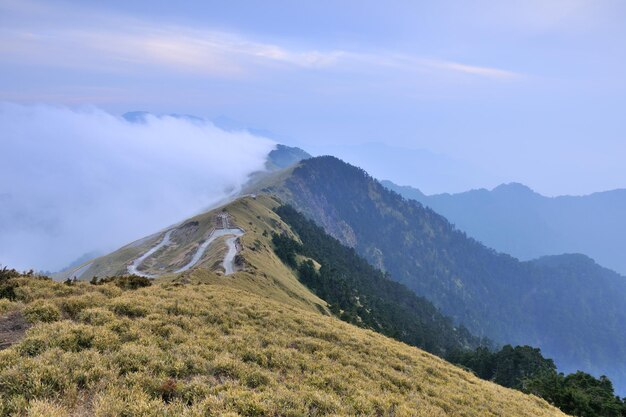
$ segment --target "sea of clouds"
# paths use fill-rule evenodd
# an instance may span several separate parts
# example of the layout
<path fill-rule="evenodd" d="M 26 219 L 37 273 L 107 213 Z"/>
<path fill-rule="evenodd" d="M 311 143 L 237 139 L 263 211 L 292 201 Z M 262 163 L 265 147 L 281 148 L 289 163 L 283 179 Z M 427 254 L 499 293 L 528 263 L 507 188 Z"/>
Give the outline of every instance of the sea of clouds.
<path fill-rule="evenodd" d="M 246 182 L 250 174 L 263 169 L 267 154 L 276 146 L 271 140 L 242 132 L 227 132 L 216 127 L 212 123 L 175 117 L 146 115 L 142 122 L 134 123 L 96 108 L 73 109 L 46 105 L 27 106 L 0 102 L 0 264 L 13 268 L 58 271 L 86 253 L 111 251 L 124 244 L 150 234 L 199 212 L 233 194 Z"/>

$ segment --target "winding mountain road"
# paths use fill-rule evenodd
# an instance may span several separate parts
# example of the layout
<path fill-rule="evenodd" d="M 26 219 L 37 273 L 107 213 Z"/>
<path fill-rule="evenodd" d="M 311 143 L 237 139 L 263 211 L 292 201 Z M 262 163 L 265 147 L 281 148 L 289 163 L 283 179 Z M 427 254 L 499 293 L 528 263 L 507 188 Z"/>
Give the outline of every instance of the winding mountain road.
<path fill-rule="evenodd" d="M 236 241 L 239 236 L 235 235 L 226 239 L 226 243 L 228 247 L 228 251 L 224 257 L 223 266 L 225 271 L 225 275 L 229 275 L 233 273 L 235 268 L 235 264 L 234 260 L 237 253 Z"/>
<path fill-rule="evenodd" d="M 198 249 L 189 263 L 181 268 L 175 271 L 177 273 L 185 271 L 189 269 L 198 263 L 212 242 L 216 239 L 223 236 L 233 235 L 233 237 L 228 238 L 226 242 L 228 246 L 228 250 L 223 263 L 226 275 L 232 274 L 234 271 L 234 257 L 236 253 L 235 240 L 239 237 L 243 235 L 243 230 L 236 228 L 230 228 L 226 229 L 216 229 L 211 233 L 209 237 Z M 229 258 L 231 251 L 234 252 Z"/>
<path fill-rule="evenodd" d="M 157 275 L 147 274 L 142 272 L 138 270 L 139 266 L 150 256 L 163 247 L 170 244 L 170 236 L 173 231 L 173 229 L 166 232 L 163 238 L 160 242 L 145 253 L 141 256 L 135 259 L 128 267 L 128 273 L 142 276 L 148 278 L 155 278 Z"/>
<path fill-rule="evenodd" d="M 223 261 L 223 266 L 225 271 L 225 275 L 231 275 L 235 270 L 234 259 L 237 253 L 236 240 L 245 233 L 239 228 L 231 227 L 229 219 L 224 215 L 218 215 L 219 228 L 213 229 L 206 240 L 197 249 L 189 263 L 178 269 L 173 273 L 180 273 L 188 270 L 200 262 L 206 251 L 215 240 L 221 237 L 230 236 L 225 240 L 228 250 Z M 158 275 L 142 272 L 138 269 L 146 259 L 163 247 L 171 243 L 170 236 L 174 229 L 171 229 L 166 232 L 163 238 L 160 242 L 145 253 L 133 261 L 128 267 L 129 273 L 149 278 L 156 278 Z"/>

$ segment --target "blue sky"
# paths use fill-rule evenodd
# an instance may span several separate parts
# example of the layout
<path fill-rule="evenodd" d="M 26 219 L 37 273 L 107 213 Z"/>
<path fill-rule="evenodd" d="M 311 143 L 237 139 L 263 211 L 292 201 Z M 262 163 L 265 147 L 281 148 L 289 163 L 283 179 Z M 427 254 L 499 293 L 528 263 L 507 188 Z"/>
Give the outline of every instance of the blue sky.
<path fill-rule="evenodd" d="M 161 113 L 187 113 L 210 117 L 225 115 L 250 126 L 268 129 L 279 139 L 317 153 L 334 153 L 371 171 L 375 175 L 422 188 L 426 192 L 458 191 L 512 181 L 522 182 L 546 195 L 577 194 L 626 187 L 626 76 L 626 2 L 619 0 L 431 1 L 309 1 L 209 1 L 187 2 L 147 1 L 59 1 L 0 0 L 0 100 L 25 104 L 42 103 L 76 106 L 94 105 L 116 114 L 138 109 Z"/>

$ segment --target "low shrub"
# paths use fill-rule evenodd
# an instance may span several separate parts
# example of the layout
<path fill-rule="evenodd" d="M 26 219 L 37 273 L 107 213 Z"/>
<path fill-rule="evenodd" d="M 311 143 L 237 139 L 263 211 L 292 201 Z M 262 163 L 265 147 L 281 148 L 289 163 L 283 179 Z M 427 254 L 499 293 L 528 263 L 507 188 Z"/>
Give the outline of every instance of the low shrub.
<path fill-rule="evenodd" d="M 220 356 L 213 362 L 212 367 L 212 374 L 216 377 L 223 379 L 229 378 L 230 379 L 238 379 L 242 372 L 241 371 L 242 363 L 230 357 L 226 356 Z"/>
<path fill-rule="evenodd" d="M 148 287 L 152 285 L 152 281 L 148 278 L 132 274 L 133 275 L 116 276 L 103 278 L 99 280 L 96 278 L 92 279 L 91 283 L 95 285 L 100 285 L 108 283 L 112 283 L 118 287 L 122 289 L 131 290 L 135 290 L 141 288 Z"/>
<path fill-rule="evenodd" d="M 59 345 L 63 350 L 77 352 L 87 349 L 90 349 L 92 346 L 94 338 L 94 332 L 90 327 L 81 326 L 73 329 L 69 332 L 65 333 L 65 337 L 61 338 Z"/>
<path fill-rule="evenodd" d="M 252 388 L 257 388 L 268 385 L 270 382 L 270 378 L 266 374 L 259 371 L 251 371 L 244 376 L 244 382 L 247 387 Z"/>
<path fill-rule="evenodd" d="M 2 298 L 0 296 L 0 314 L 2 314 L 16 309 L 18 304 L 9 300 L 10 299 Z"/>
<path fill-rule="evenodd" d="M 158 388 L 158 392 L 164 402 L 169 403 L 175 399 L 178 395 L 178 386 L 176 380 L 171 378 L 167 378 Z"/>
<path fill-rule="evenodd" d="M 58 417 L 65 417 L 69 415 L 68 410 L 62 406 L 57 404 L 52 401 L 48 400 L 35 400 L 29 403 L 27 414 L 29 416 L 35 416 Z"/>
<path fill-rule="evenodd" d="M 7 279 L 0 281 L 0 299 L 7 299 L 12 301 L 17 299 L 16 289 L 18 286 L 18 284 L 12 280 Z"/>
<path fill-rule="evenodd" d="M 47 301 L 37 300 L 30 304 L 24 309 L 23 313 L 27 321 L 31 323 L 43 322 L 48 323 L 57 321 L 61 319 L 61 312 L 59 308 L 55 305 Z"/>
<path fill-rule="evenodd" d="M 145 317 L 148 313 L 148 309 L 140 305 L 135 302 L 128 300 L 121 300 L 114 303 L 113 302 L 112 309 L 116 314 L 132 318 Z"/>
<path fill-rule="evenodd" d="M 46 350 L 48 346 L 47 342 L 43 338 L 35 337 L 28 337 L 21 342 L 18 347 L 19 353 L 23 356 L 28 356 L 32 357 L 36 356 L 40 354 Z"/>
<path fill-rule="evenodd" d="M 61 300 L 59 303 L 64 313 L 68 315 L 72 319 L 77 319 L 80 313 L 87 308 L 93 307 L 104 304 L 106 301 L 106 296 L 96 293 L 89 293 L 81 295 L 68 297 Z"/>
<path fill-rule="evenodd" d="M 96 307 L 94 308 L 88 308 L 81 311 L 77 318 L 80 322 L 96 326 L 102 326 L 108 323 L 112 323 L 116 318 L 115 314 L 112 312 L 103 308 Z"/>

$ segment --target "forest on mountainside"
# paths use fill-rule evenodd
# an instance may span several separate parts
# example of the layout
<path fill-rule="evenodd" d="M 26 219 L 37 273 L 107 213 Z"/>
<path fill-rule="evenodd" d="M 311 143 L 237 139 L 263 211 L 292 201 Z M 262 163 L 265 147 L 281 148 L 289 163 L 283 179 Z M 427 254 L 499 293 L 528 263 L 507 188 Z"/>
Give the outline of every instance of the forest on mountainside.
<path fill-rule="evenodd" d="M 329 303 L 331 311 L 343 320 L 356 325 L 373 329 L 381 333 L 443 357 L 455 350 L 478 346 L 482 342 L 462 326 L 457 327 L 426 299 L 417 296 L 403 285 L 393 281 L 369 264 L 355 252 L 327 234 L 319 227 L 289 206 L 281 206 L 276 209 L 276 213 L 297 233 L 303 243 L 299 243 L 285 234 L 274 234 L 272 239 L 277 255 L 288 265 L 297 270 L 300 280 L 321 298 Z M 298 262 L 298 255 L 303 258 Z"/>
<path fill-rule="evenodd" d="M 344 321 L 368 328 L 439 355 L 452 362 L 472 371 L 480 378 L 491 381 L 503 386 L 539 396 L 569 414 L 584 417 L 617 417 L 626 416 L 626 402 L 615 395 L 612 382 L 605 376 L 598 378 L 581 371 L 566 375 L 559 372 L 553 360 L 544 358 L 539 349 L 528 346 L 516 346 L 506 345 L 499 350 L 491 349 L 489 341 L 483 340 L 484 345 L 472 350 L 467 345 L 479 342 L 464 327 L 458 330 L 451 326 L 450 319 L 442 316 L 440 312 L 426 300 L 416 296 L 402 285 L 391 281 L 385 274 L 371 266 L 351 249 L 325 233 L 323 229 L 299 213 L 292 206 L 282 205 L 275 210 L 300 238 L 302 244 L 284 234 L 273 233 L 274 250 L 284 263 L 295 269 L 301 282 L 329 303 L 330 310 Z M 457 335 L 464 335 L 460 341 Z"/>
<path fill-rule="evenodd" d="M 590 259 L 578 256 L 566 256 L 535 262 L 521 262 L 515 258 L 486 247 L 457 229 L 447 220 L 432 210 L 387 189 L 363 170 L 328 155 L 302 161 L 286 179 L 266 189 L 291 205 L 344 244 L 351 247 L 371 264 L 432 303 L 457 324 L 464 324 L 473 335 L 516 345 L 530 345 L 538 347 L 565 372 L 580 370 L 598 375 L 605 374 L 612 379 L 618 392 L 626 391 L 626 312 L 623 301 L 626 297 L 626 279 L 599 266 Z"/>
<path fill-rule="evenodd" d="M 607 376 L 597 378 L 587 373 L 579 371 L 566 375 L 558 370 L 553 360 L 544 358 L 539 349 L 528 346 L 517 346 L 505 345 L 500 351 L 492 351 L 485 347 L 480 347 L 473 351 L 457 351 L 447 357 L 449 361 L 471 370 L 480 378 L 492 381 L 506 387 L 512 388 L 541 397 L 570 415 L 584 417 L 619 417 L 626 416 L 626 399 L 615 395 L 613 384 Z"/>

